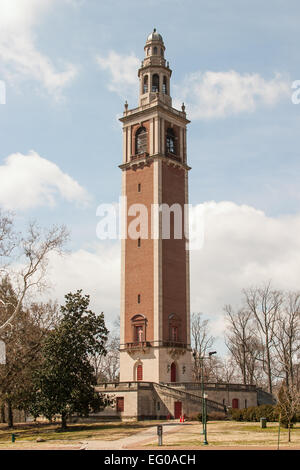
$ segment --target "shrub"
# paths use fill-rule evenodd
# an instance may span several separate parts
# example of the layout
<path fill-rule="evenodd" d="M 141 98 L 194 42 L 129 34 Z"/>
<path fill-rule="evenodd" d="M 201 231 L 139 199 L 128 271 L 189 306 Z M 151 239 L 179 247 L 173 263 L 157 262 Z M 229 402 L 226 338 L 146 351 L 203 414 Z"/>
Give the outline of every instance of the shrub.
<path fill-rule="evenodd" d="M 231 419 L 237 421 L 259 422 L 261 417 L 265 417 L 269 423 L 270 422 L 278 421 L 279 414 L 277 408 L 273 405 L 260 405 L 260 406 L 241 409 L 231 409 Z"/>
<path fill-rule="evenodd" d="M 231 409 L 230 412 L 231 418 L 236 421 L 242 421 L 243 419 L 243 410 L 239 409 Z"/>
<path fill-rule="evenodd" d="M 223 420 L 227 417 L 224 416 L 224 413 L 217 411 L 212 411 L 208 413 L 208 416 L 210 421 Z"/>

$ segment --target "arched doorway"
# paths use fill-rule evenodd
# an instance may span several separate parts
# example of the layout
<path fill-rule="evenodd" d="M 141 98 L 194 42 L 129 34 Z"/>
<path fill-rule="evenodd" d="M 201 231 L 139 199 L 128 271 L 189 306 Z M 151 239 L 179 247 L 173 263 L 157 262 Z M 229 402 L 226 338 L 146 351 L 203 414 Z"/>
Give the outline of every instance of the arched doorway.
<path fill-rule="evenodd" d="M 176 382 L 176 364 L 173 362 L 171 365 L 171 382 Z"/>
<path fill-rule="evenodd" d="M 232 399 L 232 408 L 237 409 L 239 408 L 239 400 L 237 398 L 233 398 L 235 399 Z"/>
<path fill-rule="evenodd" d="M 139 364 L 137 367 L 137 381 L 142 381 L 143 379 L 143 368 L 142 364 Z"/>

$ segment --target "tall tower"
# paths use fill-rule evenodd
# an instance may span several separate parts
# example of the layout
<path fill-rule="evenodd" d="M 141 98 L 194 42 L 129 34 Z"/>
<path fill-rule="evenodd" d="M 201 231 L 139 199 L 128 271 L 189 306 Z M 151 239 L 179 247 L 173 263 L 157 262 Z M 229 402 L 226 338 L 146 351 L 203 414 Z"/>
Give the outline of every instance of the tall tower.
<path fill-rule="evenodd" d="M 127 197 L 127 207 L 123 206 L 127 237 L 122 240 L 121 297 L 120 381 L 173 382 L 191 382 L 190 314 L 189 295 L 189 254 L 184 233 L 184 218 L 178 219 L 188 201 L 188 170 L 186 148 L 186 127 L 189 122 L 186 117 L 184 105 L 180 111 L 173 108 L 170 90 L 171 69 L 165 59 L 165 46 L 161 35 L 154 30 L 147 38 L 145 49 L 145 57 L 138 72 L 139 80 L 139 107 L 129 110 L 126 102 L 123 116 L 120 120 L 123 124 L 123 162 L 120 166 L 122 173 L 122 195 Z M 131 209 L 137 204 L 148 212 L 146 218 L 148 228 L 134 238 L 130 236 L 128 228 L 137 215 L 137 211 Z M 164 229 L 166 220 L 164 213 L 154 216 L 153 206 L 170 208 L 170 238 Z M 178 225 L 182 232 L 182 237 L 178 231 Z"/>

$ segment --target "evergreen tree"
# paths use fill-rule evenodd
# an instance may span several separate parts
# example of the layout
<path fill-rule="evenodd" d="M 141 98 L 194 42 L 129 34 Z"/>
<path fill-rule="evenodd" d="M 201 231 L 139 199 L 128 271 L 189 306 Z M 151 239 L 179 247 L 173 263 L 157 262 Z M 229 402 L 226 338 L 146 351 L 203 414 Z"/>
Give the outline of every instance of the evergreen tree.
<path fill-rule="evenodd" d="M 62 317 L 54 330 L 50 332 L 44 344 L 43 353 L 44 358 L 41 366 L 35 375 L 35 399 L 30 409 L 34 415 L 40 414 L 51 420 L 55 415 L 60 415 L 63 429 L 67 427 L 67 418 L 75 412 L 80 416 L 88 416 L 90 411 L 97 411 L 108 403 L 106 399 L 95 392 L 96 378 L 88 355 L 99 354 L 106 354 L 105 345 L 107 338 L 108 331 L 105 326 L 103 313 L 97 315 L 88 309 L 90 300 L 88 295 L 82 295 L 82 291 L 78 290 L 75 294 L 70 293 L 65 296 L 66 302 L 61 308 Z"/>

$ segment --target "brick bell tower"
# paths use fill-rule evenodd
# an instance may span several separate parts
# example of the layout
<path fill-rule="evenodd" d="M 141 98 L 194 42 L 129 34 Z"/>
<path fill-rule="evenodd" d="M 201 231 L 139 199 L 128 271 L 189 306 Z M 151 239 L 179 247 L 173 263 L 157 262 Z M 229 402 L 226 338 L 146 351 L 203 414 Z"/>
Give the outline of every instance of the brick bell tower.
<path fill-rule="evenodd" d="M 190 122 L 186 117 L 184 104 L 180 111 L 173 108 L 170 90 L 171 69 L 165 59 L 165 46 L 161 35 L 154 30 L 147 38 L 145 48 L 145 57 L 138 72 L 139 82 L 139 106 L 134 109 L 129 109 L 126 101 L 123 117 L 119 120 L 123 123 L 123 163 L 120 167 L 122 171 L 122 195 L 127 197 L 127 207 L 123 204 L 123 217 L 126 235 L 122 241 L 121 270 L 120 381 L 171 382 L 191 382 L 190 314 L 189 287 L 189 255 L 184 234 L 184 218 L 181 223 L 182 237 L 175 236 L 174 228 L 175 214 L 171 211 L 170 237 L 163 236 L 163 215 L 152 217 L 152 205 L 178 205 L 184 215 L 184 205 L 188 203 L 188 171 L 186 147 L 186 126 Z M 137 216 L 130 209 L 133 204 L 140 204 L 147 209 L 148 230 L 134 238 L 128 236 L 128 226 Z"/>

